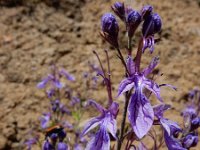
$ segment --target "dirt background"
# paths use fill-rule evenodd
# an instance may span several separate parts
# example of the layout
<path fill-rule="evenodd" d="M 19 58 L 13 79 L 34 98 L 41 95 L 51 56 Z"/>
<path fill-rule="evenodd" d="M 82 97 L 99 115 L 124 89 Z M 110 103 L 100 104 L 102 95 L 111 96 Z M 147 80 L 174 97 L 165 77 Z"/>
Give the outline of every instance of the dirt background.
<path fill-rule="evenodd" d="M 100 26 L 100 17 L 106 12 L 111 12 L 110 5 L 114 3 L 114 0 L 61 0 L 60 8 L 53 8 L 49 2 L 29 3 L 12 7 L 2 6 L 0 9 L 0 149 L 4 150 L 15 149 L 22 149 L 22 145 L 31 126 L 37 122 L 41 113 L 47 111 L 48 104 L 46 99 L 44 93 L 36 88 L 36 84 L 47 74 L 50 65 L 54 62 L 62 66 L 71 73 L 75 75 L 77 80 L 73 87 L 81 92 L 82 86 L 80 81 L 83 71 L 88 69 L 87 60 L 95 60 L 91 50 L 96 49 L 105 61 L 102 49 L 108 49 L 112 64 L 113 87 L 115 94 L 119 83 L 123 76 L 123 71 L 122 66 L 116 56 L 116 52 L 106 43 L 102 40 L 99 34 Z M 173 104 L 173 109 L 166 115 L 181 123 L 182 118 L 178 115 L 183 108 L 186 101 L 188 91 L 195 87 L 200 86 L 200 16 L 199 0 L 153 0 L 155 1 L 146 0 L 138 1 L 130 1 L 132 6 L 137 10 L 140 10 L 141 6 L 145 4 L 150 4 L 154 6 L 154 11 L 161 15 L 163 22 L 162 32 L 159 36 L 162 40 L 155 48 L 155 52 L 153 55 L 160 55 L 160 63 L 156 70 L 165 75 L 157 79 L 158 83 L 167 83 L 175 85 L 178 89 L 177 93 L 167 88 L 162 88 L 162 96 L 166 103 Z M 100 90 L 90 95 L 90 97 L 99 100 L 102 104 L 106 103 L 106 95 L 104 90 Z M 147 51 L 143 58 L 143 64 L 146 66 L 152 57 Z M 121 30 L 120 37 L 125 39 L 124 30 L 124 25 L 120 23 Z M 123 107 L 123 96 L 116 100 L 121 104 L 120 107 Z M 126 42 L 125 40 L 121 40 L 121 46 L 123 51 Z M 1 1 L 0 3 L 5 5 L 7 1 Z"/>

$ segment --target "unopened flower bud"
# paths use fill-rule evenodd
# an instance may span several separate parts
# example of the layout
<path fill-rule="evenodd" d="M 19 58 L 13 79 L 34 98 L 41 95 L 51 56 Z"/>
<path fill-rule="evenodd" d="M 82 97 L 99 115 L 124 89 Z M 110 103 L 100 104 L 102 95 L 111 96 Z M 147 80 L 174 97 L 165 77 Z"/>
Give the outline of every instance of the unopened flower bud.
<path fill-rule="evenodd" d="M 141 15 L 143 20 L 144 20 L 150 15 L 152 15 L 153 11 L 153 7 L 151 5 L 147 5 L 143 7 L 141 11 Z"/>
<path fill-rule="evenodd" d="M 152 35 L 160 31 L 162 26 L 162 22 L 160 16 L 156 13 L 152 15 L 149 15 L 145 20 L 143 24 L 142 31 L 144 37 L 146 37 L 150 35 Z"/>
<path fill-rule="evenodd" d="M 118 47 L 118 37 L 119 27 L 116 19 L 114 15 L 110 13 L 107 13 L 103 15 L 101 22 L 102 31 L 101 34 L 105 40 L 109 42 L 109 43 L 115 47 Z"/>
<path fill-rule="evenodd" d="M 197 135 L 189 134 L 183 139 L 183 147 L 188 149 L 189 148 L 196 146 L 198 142 L 198 136 Z"/>
<path fill-rule="evenodd" d="M 123 21 L 125 20 L 125 10 L 124 3 L 118 2 L 116 2 L 116 4 L 115 2 L 113 6 L 111 6 L 112 9 L 119 18 Z"/>
<path fill-rule="evenodd" d="M 141 21 L 141 15 L 136 11 L 133 10 L 129 12 L 127 16 L 127 26 L 128 36 L 131 37 L 132 37 L 135 32 L 135 31 L 139 25 Z"/>
<path fill-rule="evenodd" d="M 200 127 L 200 118 L 198 117 L 194 118 L 191 122 L 191 131 L 193 131 L 199 127 Z"/>

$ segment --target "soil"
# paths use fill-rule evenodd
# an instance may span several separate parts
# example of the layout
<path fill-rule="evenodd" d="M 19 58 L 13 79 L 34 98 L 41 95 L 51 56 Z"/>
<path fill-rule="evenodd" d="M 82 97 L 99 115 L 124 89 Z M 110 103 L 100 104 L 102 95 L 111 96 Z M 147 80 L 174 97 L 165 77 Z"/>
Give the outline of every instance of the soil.
<path fill-rule="evenodd" d="M 40 2 L 29 5 L 25 5 L 21 4 L 13 7 L 2 6 L 0 12 L 0 112 L 0 149 L 4 150 L 15 149 L 23 149 L 22 146 L 31 127 L 35 125 L 42 113 L 47 111 L 48 104 L 44 92 L 36 88 L 37 83 L 48 73 L 50 65 L 54 62 L 63 67 L 75 76 L 77 80 L 73 85 L 74 89 L 81 91 L 83 87 L 81 80 L 83 72 L 88 69 L 88 60 L 93 61 L 97 61 L 92 53 L 94 49 L 99 53 L 101 58 L 105 60 L 103 49 L 108 49 L 111 61 L 114 95 L 116 95 L 117 88 L 120 81 L 123 77 L 123 71 L 122 66 L 116 56 L 116 52 L 106 43 L 101 38 L 99 34 L 100 28 L 100 17 L 106 12 L 111 12 L 110 5 L 114 3 L 114 0 L 61 0 L 60 7 L 53 7 L 48 3 Z M 195 87 L 200 86 L 200 16 L 200 8 L 197 0 L 156 0 L 130 1 L 132 5 L 136 10 L 140 10 L 141 6 L 145 4 L 149 4 L 153 5 L 155 11 L 161 15 L 163 22 L 163 26 L 162 31 L 159 36 L 161 40 L 155 47 L 155 51 L 154 56 L 159 55 L 160 61 L 157 71 L 164 74 L 158 78 L 157 83 L 168 83 L 177 87 L 179 91 L 175 92 L 167 88 L 163 88 L 161 93 L 165 102 L 172 105 L 172 109 L 166 116 L 181 123 L 182 119 L 179 115 L 184 106 L 187 101 L 187 92 Z M 88 98 L 92 98 L 106 104 L 106 94 L 101 89 L 91 94 Z M 146 50 L 143 59 L 144 66 L 149 63 L 152 57 Z M 120 26 L 121 32 L 119 37 L 125 38 L 123 25 L 121 22 Z M 115 100 L 120 103 L 120 107 L 123 108 L 123 96 Z M 124 56 L 126 53 L 124 48 L 125 44 L 121 44 Z M 126 43 L 125 39 L 120 42 Z M 90 116 L 93 116 L 93 109 Z M 136 49 L 136 45 L 132 48 Z"/>

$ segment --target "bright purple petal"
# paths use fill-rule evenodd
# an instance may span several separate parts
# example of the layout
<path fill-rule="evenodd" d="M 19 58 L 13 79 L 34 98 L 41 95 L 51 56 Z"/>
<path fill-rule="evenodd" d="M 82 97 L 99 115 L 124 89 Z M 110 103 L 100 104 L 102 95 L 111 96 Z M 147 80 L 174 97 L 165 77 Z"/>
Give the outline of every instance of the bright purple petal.
<path fill-rule="evenodd" d="M 128 109 L 128 116 L 133 129 L 135 133 L 138 137 L 138 138 L 142 138 L 143 136 L 147 134 L 147 133 L 150 129 L 153 123 L 154 114 L 153 109 L 147 98 L 143 95 L 141 91 L 137 90 L 132 96 L 130 100 L 130 103 Z"/>
<path fill-rule="evenodd" d="M 178 125 L 177 123 L 167 119 L 163 118 L 162 119 L 161 117 L 160 122 L 165 130 L 168 134 L 168 135 L 173 136 L 173 132 L 176 131 L 181 131 L 181 129 Z"/>
<path fill-rule="evenodd" d="M 171 106 L 166 104 L 160 104 L 153 106 L 154 115 L 159 119 L 163 117 L 163 113 L 167 110 L 171 108 Z"/>
<path fill-rule="evenodd" d="M 159 58 L 158 57 L 154 57 L 148 67 L 143 70 L 144 77 L 145 76 L 146 76 L 152 72 L 153 70 L 157 65 L 159 61 Z"/>
<path fill-rule="evenodd" d="M 128 56 L 126 63 L 127 67 L 128 70 L 130 75 L 133 75 L 135 72 L 135 64 L 132 58 L 133 57 Z"/>
<path fill-rule="evenodd" d="M 166 132 L 168 131 L 164 131 L 164 137 L 166 145 L 167 146 L 169 150 L 185 150 L 187 149 L 183 148 L 180 142 L 172 136 L 168 136 L 170 135 Z"/>
<path fill-rule="evenodd" d="M 128 90 L 132 90 L 130 89 L 134 87 L 134 82 L 133 81 L 128 79 L 123 79 L 125 80 L 122 80 L 119 86 L 118 91 L 118 96 L 119 96 L 125 92 L 130 91 Z"/>
<path fill-rule="evenodd" d="M 106 129 L 107 127 L 107 129 L 112 135 L 115 139 L 117 139 L 116 135 L 117 129 L 117 123 L 113 115 L 109 112 L 107 112 L 105 117 L 102 121 L 101 127 L 102 126 L 104 126 Z"/>
<path fill-rule="evenodd" d="M 161 98 L 159 85 L 158 85 L 154 82 L 152 80 L 146 79 L 143 81 L 145 87 L 149 90 L 154 93 L 159 101 L 163 102 L 162 98 Z"/>
<path fill-rule="evenodd" d="M 96 134 L 87 145 L 85 150 L 110 150 L 110 138 L 105 128 L 100 128 L 98 132 Z"/>
<path fill-rule="evenodd" d="M 85 126 L 81 134 L 81 137 L 88 133 L 88 132 L 98 126 L 101 122 L 101 119 L 103 118 L 97 117 L 99 118 L 96 117 L 91 119 L 90 119 L 86 125 Z"/>

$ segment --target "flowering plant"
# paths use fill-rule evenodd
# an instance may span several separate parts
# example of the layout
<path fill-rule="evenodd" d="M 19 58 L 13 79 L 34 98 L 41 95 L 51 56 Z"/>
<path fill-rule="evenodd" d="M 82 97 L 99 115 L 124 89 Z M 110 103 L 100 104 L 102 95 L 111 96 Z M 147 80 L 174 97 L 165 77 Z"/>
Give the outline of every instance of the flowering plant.
<path fill-rule="evenodd" d="M 148 145 L 143 141 L 144 137 L 148 136 L 152 138 L 154 143 L 152 149 L 159 149 L 164 143 L 169 150 L 185 150 L 197 145 L 198 141 L 198 134 L 197 130 L 200 125 L 200 119 L 199 115 L 200 109 L 200 89 L 195 89 L 189 93 L 189 99 L 190 102 L 182 114 L 184 122 L 184 127 L 179 126 L 176 122 L 169 119 L 164 116 L 165 111 L 171 109 L 171 106 L 165 103 L 160 93 L 161 87 L 166 86 L 176 90 L 176 87 L 168 84 L 159 84 L 155 82 L 154 76 L 150 77 L 159 61 L 159 57 L 154 57 L 147 67 L 141 69 L 142 57 L 148 48 L 151 54 L 154 52 L 155 44 L 160 40 L 155 38 L 155 34 L 160 33 L 162 26 L 162 20 L 158 13 L 154 13 L 153 7 L 149 5 L 144 6 L 139 12 L 120 2 L 115 2 L 111 8 L 124 24 L 126 28 L 128 45 L 125 51 L 127 55 L 124 58 L 118 37 L 120 29 L 116 17 L 111 13 L 106 13 L 102 16 L 101 23 L 101 33 L 102 38 L 115 48 L 118 57 L 122 64 L 125 71 L 124 76 L 119 84 L 117 97 L 113 98 L 113 91 L 111 77 L 111 70 L 112 64 L 110 64 L 108 51 L 104 50 L 107 63 L 107 68 L 106 70 L 97 52 L 93 51 L 99 63 L 100 69 L 91 63 L 90 65 L 98 76 L 102 78 L 107 91 L 107 104 L 104 106 L 91 99 L 87 100 L 85 107 L 93 106 L 101 115 L 91 118 L 85 125 L 81 133 L 79 129 L 74 131 L 76 135 L 74 147 L 75 150 L 81 150 L 85 146 L 87 150 L 96 150 L 123 149 L 128 150 L 133 148 L 139 150 L 147 150 Z M 51 111 L 42 115 L 41 120 L 41 128 L 46 131 L 45 138 L 43 145 L 43 150 L 49 150 L 53 149 L 64 150 L 68 149 L 69 145 L 69 141 L 65 140 L 67 136 L 65 129 L 66 127 L 74 129 L 63 117 L 65 115 L 74 115 L 61 101 L 61 89 L 65 88 L 65 93 L 70 101 L 71 106 L 82 101 L 78 98 L 73 96 L 70 88 L 63 85 L 60 79 L 63 77 L 72 82 L 76 79 L 63 69 L 59 69 L 54 65 L 53 73 L 44 78 L 37 86 L 42 89 L 50 85 L 46 92 L 47 96 L 50 100 L 51 106 Z M 124 105 L 120 128 L 117 130 L 117 118 L 120 114 L 118 113 L 120 108 L 116 98 L 124 94 Z M 133 43 L 134 34 L 141 25 L 142 28 L 135 57 L 133 55 Z M 163 134 L 158 138 L 154 131 L 153 126 L 159 126 Z M 37 142 L 39 138 L 34 138 L 26 142 L 30 150 L 31 145 Z M 152 92 L 158 100 L 158 104 L 154 105 L 150 99 Z M 126 124 L 126 119 L 128 115 L 129 124 Z M 91 78 L 96 84 L 97 78 Z M 88 78 L 87 72 L 83 78 Z M 112 143 L 111 141 L 116 141 L 116 145 Z M 89 138 L 85 137 L 87 134 Z"/>

